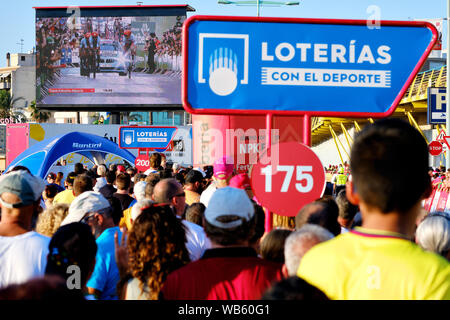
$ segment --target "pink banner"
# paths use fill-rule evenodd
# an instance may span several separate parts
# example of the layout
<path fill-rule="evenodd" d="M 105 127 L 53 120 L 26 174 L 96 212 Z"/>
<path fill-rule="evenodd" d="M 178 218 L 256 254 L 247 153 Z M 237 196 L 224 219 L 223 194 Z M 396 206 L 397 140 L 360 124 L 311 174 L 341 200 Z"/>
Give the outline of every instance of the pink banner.
<path fill-rule="evenodd" d="M 435 211 L 444 211 L 446 207 L 447 202 L 449 194 L 448 191 L 441 191 L 441 193 L 436 207 Z"/>
<path fill-rule="evenodd" d="M 437 211 L 436 210 L 440 197 L 441 191 L 437 190 L 436 190 L 433 201 L 432 200 L 432 204 L 429 210 L 429 212 Z"/>
<path fill-rule="evenodd" d="M 432 193 L 431 193 L 430 197 L 427 198 L 424 202 L 423 206 L 426 211 L 429 212 L 434 198 L 436 193 L 436 189 L 433 189 Z"/>
<path fill-rule="evenodd" d="M 20 154 L 24 151 L 29 147 L 29 124 L 25 123 L 20 124 L 7 124 L 6 131 L 6 167 Z"/>

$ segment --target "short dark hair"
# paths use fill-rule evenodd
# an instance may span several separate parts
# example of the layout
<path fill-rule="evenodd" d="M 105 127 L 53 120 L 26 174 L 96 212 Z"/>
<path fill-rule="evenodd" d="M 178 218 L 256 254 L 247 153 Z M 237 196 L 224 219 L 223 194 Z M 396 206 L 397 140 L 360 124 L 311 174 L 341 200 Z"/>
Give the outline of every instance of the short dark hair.
<path fill-rule="evenodd" d="M 66 180 L 67 185 L 72 186 L 73 186 L 75 178 L 76 178 L 77 174 L 74 172 L 70 172 L 67 176 L 65 182 Z"/>
<path fill-rule="evenodd" d="M 203 176 L 202 173 L 197 170 L 190 170 L 187 174 L 185 178 L 185 184 L 192 184 L 196 182 L 200 182 L 200 184 L 203 180 Z"/>
<path fill-rule="evenodd" d="M 183 174 L 184 173 L 179 172 L 177 173 L 176 173 L 174 177 L 180 184 L 184 185 L 185 183 L 185 178 Z"/>
<path fill-rule="evenodd" d="M 130 187 L 131 183 L 131 179 L 129 175 L 124 173 L 121 173 L 117 175 L 116 180 L 116 185 L 118 190 L 128 190 Z"/>
<path fill-rule="evenodd" d="M 212 225 L 204 218 L 203 221 L 204 230 L 208 238 L 214 242 L 220 245 L 225 246 L 238 245 L 245 241 L 250 240 L 254 235 L 256 222 L 255 215 L 248 221 L 242 218 L 242 224 L 236 227 L 227 229 L 221 228 L 216 227 Z M 236 216 L 225 215 L 217 218 L 218 221 L 226 223 L 232 221 L 236 220 Z"/>
<path fill-rule="evenodd" d="M 252 203 L 254 207 L 255 211 L 254 216 L 255 214 L 255 230 L 253 235 L 249 240 L 250 244 L 255 244 L 260 239 L 261 239 L 265 232 L 265 214 L 264 209 L 253 200 L 251 200 Z"/>
<path fill-rule="evenodd" d="M 265 236 L 260 245 L 260 253 L 262 258 L 271 261 L 282 263 L 285 261 L 284 256 L 284 246 L 286 239 L 292 232 L 291 230 L 287 229 L 273 229 Z"/>
<path fill-rule="evenodd" d="M 53 184 L 49 184 L 51 185 L 46 185 L 44 190 L 46 197 L 52 199 L 56 196 L 58 192 L 58 188 L 57 185 Z"/>
<path fill-rule="evenodd" d="M 126 174 L 127 173 L 132 177 L 136 174 L 136 170 L 132 167 L 128 167 L 126 170 Z"/>
<path fill-rule="evenodd" d="M 310 284 L 301 278 L 296 276 L 292 276 L 285 279 L 283 279 L 273 284 L 263 295 L 261 299 L 264 300 L 314 300 L 325 301 L 329 299 L 324 292 Z"/>
<path fill-rule="evenodd" d="M 8 170 L 8 174 L 10 172 L 23 170 L 26 171 L 31 174 L 31 172 L 27 167 L 19 165 L 20 166 L 14 166 L 12 169 Z"/>
<path fill-rule="evenodd" d="M 307 223 L 314 224 L 321 226 L 328 230 L 335 235 L 339 235 L 341 232 L 341 228 L 337 220 L 339 213 L 339 209 L 337 205 L 335 200 L 331 198 L 321 198 L 306 205 L 300 210 L 295 219 L 296 228 L 297 230 Z"/>
<path fill-rule="evenodd" d="M 203 203 L 197 202 L 199 203 L 193 203 L 189 206 L 187 207 L 185 215 L 186 215 L 186 220 L 196 224 L 200 226 L 203 226 L 203 218 L 206 207 Z"/>
<path fill-rule="evenodd" d="M 431 191 L 431 182 L 428 173 L 428 150 L 427 143 L 417 129 L 401 119 L 389 118 L 376 121 L 374 124 L 367 125 L 356 137 L 351 151 L 350 162 L 353 185 L 361 200 L 368 205 L 378 209 L 383 213 L 397 211 L 401 213 L 406 212 Z"/>
<path fill-rule="evenodd" d="M 148 175 L 145 180 L 147 183 L 145 187 L 145 197 L 148 197 L 146 198 L 151 199 L 155 185 L 160 181 L 160 177 L 158 173 L 152 173 Z"/>
<path fill-rule="evenodd" d="M 113 184 L 116 179 L 116 175 L 115 171 L 107 171 L 106 174 L 105 178 L 107 183 L 109 184 Z"/>
<path fill-rule="evenodd" d="M 92 178 L 85 174 L 80 174 L 82 175 L 77 175 L 77 176 L 74 181 L 73 190 L 75 196 L 77 196 L 86 191 L 92 191 L 93 189 L 93 183 Z"/>
<path fill-rule="evenodd" d="M 358 206 L 356 206 L 350 203 L 346 196 L 346 190 L 341 190 L 336 197 L 336 202 L 338 206 L 339 210 L 339 217 L 346 220 L 350 221 L 354 219 L 354 217 L 358 211 L 359 210 Z"/>
<path fill-rule="evenodd" d="M 85 170 L 84 167 L 82 163 L 76 163 L 74 166 L 74 171 L 77 175 L 82 174 L 86 171 Z"/>
<path fill-rule="evenodd" d="M 161 179 L 172 178 L 173 178 L 173 173 L 171 169 L 165 169 L 160 171 L 160 175 Z"/>

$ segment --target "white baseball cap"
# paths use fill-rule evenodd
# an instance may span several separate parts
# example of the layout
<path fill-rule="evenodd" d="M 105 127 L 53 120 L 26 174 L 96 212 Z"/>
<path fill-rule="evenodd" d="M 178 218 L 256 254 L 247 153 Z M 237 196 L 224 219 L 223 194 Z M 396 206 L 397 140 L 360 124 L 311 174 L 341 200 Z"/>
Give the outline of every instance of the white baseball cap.
<path fill-rule="evenodd" d="M 249 221 L 254 215 L 254 207 L 247 194 L 244 190 L 230 187 L 224 187 L 216 190 L 212 196 L 206 209 L 204 215 L 207 222 L 216 227 L 226 229 L 234 228 L 242 224 L 243 220 Z M 236 216 L 242 218 L 234 221 L 224 223 L 216 219 L 222 216 L 228 216 L 226 215 Z"/>
<path fill-rule="evenodd" d="M 69 207 L 68 214 L 64 220 L 62 221 L 61 226 L 71 223 L 76 222 L 80 222 L 87 213 L 91 213 L 98 212 L 104 209 L 112 207 L 109 202 L 102 194 L 92 191 L 85 191 L 74 199 Z"/>

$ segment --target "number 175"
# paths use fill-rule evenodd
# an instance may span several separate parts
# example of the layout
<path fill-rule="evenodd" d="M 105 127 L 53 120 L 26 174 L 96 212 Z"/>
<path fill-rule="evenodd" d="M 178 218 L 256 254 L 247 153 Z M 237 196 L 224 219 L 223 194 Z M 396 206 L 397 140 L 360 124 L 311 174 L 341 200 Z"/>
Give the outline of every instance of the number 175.
<path fill-rule="evenodd" d="M 314 182 L 311 174 L 312 170 L 312 166 L 301 166 L 277 165 L 275 173 L 282 171 L 287 172 L 280 190 L 280 192 L 287 192 L 289 188 L 294 172 L 296 170 L 296 180 L 295 187 L 298 192 L 305 193 L 309 192 L 312 190 Z M 272 192 L 272 165 L 269 165 L 261 169 L 261 174 L 265 174 L 265 192 Z M 306 179 L 306 186 L 301 182 Z"/>

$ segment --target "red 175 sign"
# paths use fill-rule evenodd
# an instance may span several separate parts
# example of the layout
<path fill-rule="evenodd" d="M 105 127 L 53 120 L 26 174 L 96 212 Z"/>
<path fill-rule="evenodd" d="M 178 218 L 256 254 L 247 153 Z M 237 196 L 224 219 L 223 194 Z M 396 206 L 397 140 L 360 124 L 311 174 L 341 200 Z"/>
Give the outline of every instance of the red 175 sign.
<path fill-rule="evenodd" d="M 272 159 L 277 159 L 275 164 L 270 161 L 266 164 L 259 162 L 253 166 L 251 174 L 251 183 L 253 191 L 257 199 L 263 206 L 276 214 L 284 216 L 296 216 L 300 209 L 305 205 L 321 197 L 325 189 L 325 175 L 324 168 L 320 160 L 314 152 L 308 146 L 295 142 L 279 143 L 279 156 Z M 271 148 L 275 150 L 278 148 Z"/>

